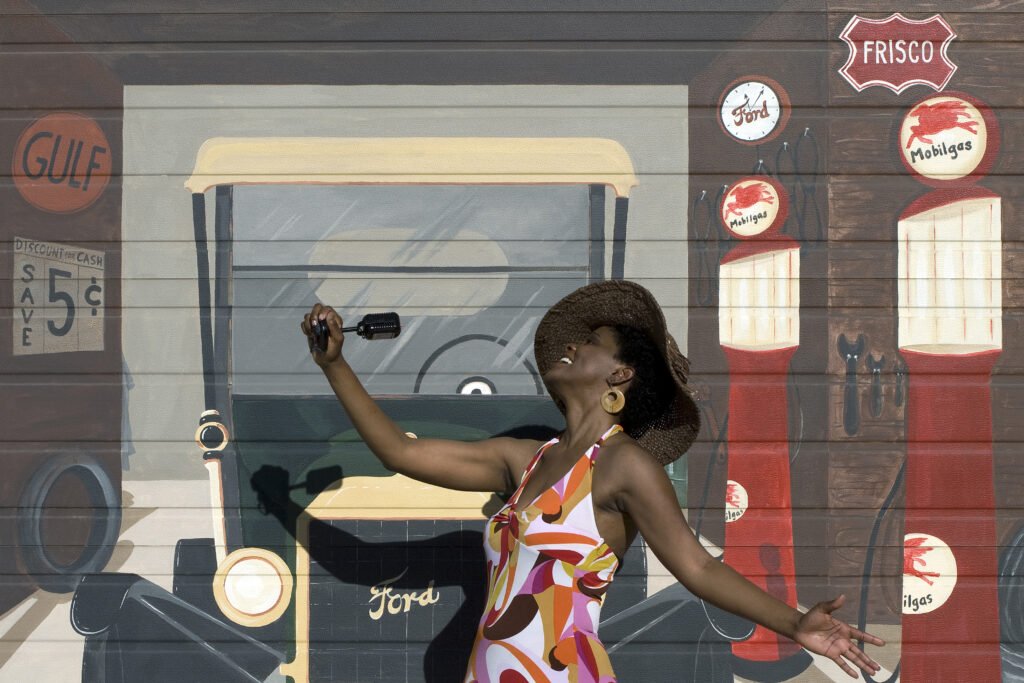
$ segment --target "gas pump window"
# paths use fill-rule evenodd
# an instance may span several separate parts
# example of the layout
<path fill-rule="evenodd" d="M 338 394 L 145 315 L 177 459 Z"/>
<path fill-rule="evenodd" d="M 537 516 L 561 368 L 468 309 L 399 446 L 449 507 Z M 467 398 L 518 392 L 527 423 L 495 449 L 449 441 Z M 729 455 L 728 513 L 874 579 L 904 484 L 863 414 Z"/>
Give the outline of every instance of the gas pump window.
<path fill-rule="evenodd" d="M 533 365 L 532 338 L 538 321 L 549 306 L 590 278 L 590 198 L 588 185 L 489 186 L 485 185 L 237 185 L 232 190 L 232 382 L 235 395 L 318 395 L 331 391 L 308 355 L 297 324 L 317 301 L 334 306 L 352 326 L 367 312 L 397 311 L 404 325 L 398 339 L 368 342 L 350 333 L 345 344 L 346 356 L 372 395 L 465 394 L 540 395 L 544 389 Z"/>

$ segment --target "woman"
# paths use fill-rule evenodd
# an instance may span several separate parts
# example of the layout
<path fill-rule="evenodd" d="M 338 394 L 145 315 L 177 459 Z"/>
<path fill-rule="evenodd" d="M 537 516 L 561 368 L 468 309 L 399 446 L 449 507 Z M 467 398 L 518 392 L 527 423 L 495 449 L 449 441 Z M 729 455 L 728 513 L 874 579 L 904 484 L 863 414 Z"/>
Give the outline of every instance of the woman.
<path fill-rule="evenodd" d="M 453 489 L 507 493 L 508 503 L 488 521 L 485 545 L 489 593 L 465 677 L 466 682 L 549 681 L 615 681 L 615 676 L 597 633 L 601 600 L 621 559 L 638 531 L 664 566 L 696 596 L 791 638 L 809 650 L 831 658 L 851 676 L 858 676 L 851 664 L 873 674 L 880 668 L 851 641 L 857 638 L 880 646 L 884 642 L 831 617 L 845 598 L 819 604 L 804 614 L 766 593 L 703 550 L 683 516 L 663 467 L 686 451 L 699 430 L 699 413 L 686 385 L 688 363 L 668 331 L 659 306 L 647 289 L 625 280 L 590 284 L 566 296 L 547 312 L 538 326 L 534 346 L 538 370 L 566 421 L 565 432 L 548 442 L 499 437 L 471 443 L 408 437 L 372 400 L 342 356 L 342 320 L 333 309 L 316 304 L 301 324 L 315 358 L 366 444 L 387 468 L 424 482 Z M 326 325 L 330 335 L 326 352 L 312 349 L 313 325 Z"/>

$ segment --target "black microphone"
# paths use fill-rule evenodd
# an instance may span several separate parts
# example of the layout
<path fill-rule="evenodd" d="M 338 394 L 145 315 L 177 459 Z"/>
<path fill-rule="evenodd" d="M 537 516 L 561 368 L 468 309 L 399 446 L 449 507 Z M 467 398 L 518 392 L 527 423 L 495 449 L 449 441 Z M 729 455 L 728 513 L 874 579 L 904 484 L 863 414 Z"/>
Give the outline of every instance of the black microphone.
<path fill-rule="evenodd" d="M 353 332 L 367 340 L 390 339 L 399 336 L 401 329 L 401 322 L 398 314 L 394 312 L 367 314 L 354 326 L 342 328 L 342 332 Z M 326 321 L 314 321 L 311 326 L 312 349 L 326 352 L 329 336 L 329 332 Z"/>
<path fill-rule="evenodd" d="M 399 336 L 401 329 L 401 322 L 398 314 L 394 312 L 374 313 L 365 315 L 356 326 L 342 328 L 342 332 L 355 332 L 359 336 L 368 340 L 389 339 Z"/>

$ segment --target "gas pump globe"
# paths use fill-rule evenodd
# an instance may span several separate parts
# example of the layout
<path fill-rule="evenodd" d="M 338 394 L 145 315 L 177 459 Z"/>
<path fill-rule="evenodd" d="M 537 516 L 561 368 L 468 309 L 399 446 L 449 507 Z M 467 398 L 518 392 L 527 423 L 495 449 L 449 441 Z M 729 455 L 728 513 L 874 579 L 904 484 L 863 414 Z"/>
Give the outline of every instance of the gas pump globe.
<path fill-rule="evenodd" d="M 719 337 L 729 365 L 728 471 L 724 560 L 769 593 L 796 608 L 797 603 L 793 546 L 786 385 L 790 361 L 799 344 L 799 244 L 778 232 L 785 220 L 789 202 L 781 185 L 767 177 L 751 176 L 734 183 L 725 193 L 719 214 L 723 223 L 732 235 L 744 240 L 724 257 L 720 266 Z M 748 640 L 732 643 L 734 657 L 757 666 L 789 659 L 801 651 L 795 643 L 759 626 Z M 735 668 L 742 675 L 742 661 Z"/>

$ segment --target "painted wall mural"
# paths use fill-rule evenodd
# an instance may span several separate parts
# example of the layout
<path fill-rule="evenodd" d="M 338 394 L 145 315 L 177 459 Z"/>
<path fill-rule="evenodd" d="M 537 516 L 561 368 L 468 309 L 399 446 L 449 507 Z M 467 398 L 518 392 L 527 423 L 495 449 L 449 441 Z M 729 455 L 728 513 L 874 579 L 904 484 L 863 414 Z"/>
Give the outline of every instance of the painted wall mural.
<path fill-rule="evenodd" d="M 11 171 L 3 196 L 0 293 L 10 330 L 0 332 L 5 422 L 0 435 L 0 679 L 116 683 L 176 681 L 447 681 L 460 680 L 484 600 L 482 522 L 503 503 L 496 494 L 442 490 L 390 473 L 364 447 L 308 352 L 297 324 L 315 301 L 330 303 L 354 326 L 386 311 L 399 314 L 401 331 L 348 340 L 350 361 L 386 413 L 411 435 L 472 440 L 500 434 L 547 438 L 564 424 L 543 389 L 532 355 L 533 331 L 548 306 L 588 281 L 627 277 L 652 289 L 692 364 L 704 426 L 697 444 L 668 469 L 681 506 L 705 547 L 772 594 L 799 608 L 845 592 L 844 619 L 886 639 L 875 681 L 1024 681 L 1024 487 L 1021 305 L 1019 203 L 1021 12 L 1006 2 L 975 11 L 866 3 L 855 10 L 776 1 L 759 8 L 563 12 L 395 7 L 390 13 L 313 7 L 167 11 L 154 2 L 127 9 L 105 0 L 78 12 L 46 0 L 14 0 L 0 11 L 0 77 L 8 103 L 0 128 Z M 601 634 L 621 681 L 845 681 L 835 664 L 694 597 L 637 538 L 602 609 Z"/>

